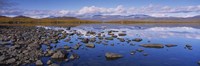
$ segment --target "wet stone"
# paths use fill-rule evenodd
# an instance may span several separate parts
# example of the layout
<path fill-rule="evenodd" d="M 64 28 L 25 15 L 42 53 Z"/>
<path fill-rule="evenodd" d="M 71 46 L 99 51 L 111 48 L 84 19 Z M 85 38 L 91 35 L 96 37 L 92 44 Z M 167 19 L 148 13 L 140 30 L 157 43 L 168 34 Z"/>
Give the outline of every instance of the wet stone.
<path fill-rule="evenodd" d="M 113 40 L 113 37 L 107 37 L 104 39 L 109 40 Z"/>
<path fill-rule="evenodd" d="M 79 57 L 79 55 L 74 53 L 69 57 L 71 60 L 78 59 Z"/>
<path fill-rule="evenodd" d="M 137 52 L 135 51 L 131 51 L 130 54 L 133 55 Z"/>
<path fill-rule="evenodd" d="M 140 38 L 136 38 L 131 41 L 139 42 L 143 40 Z"/>
<path fill-rule="evenodd" d="M 136 51 L 141 52 L 145 51 L 144 50 L 140 48 L 139 48 L 137 49 L 136 50 Z"/>
<path fill-rule="evenodd" d="M 37 60 L 35 64 L 37 65 L 35 66 L 42 66 L 43 64 L 41 60 Z"/>
<path fill-rule="evenodd" d="M 167 44 L 164 46 L 169 47 L 175 47 L 179 45 L 171 44 Z"/>
<path fill-rule="evenodd" d="M 148 56 L 148 53 L 143 53 L 143 56 Z"/>
<path fill-rule="evenodd" d="M 117 35 L 122 36 L 126 36 L 126 34 L 124 33 L 120 33 Z"/>
<path fill-rule="evenodd" d="M 58 59 L 60 59 L 65 58 L 65 54 L 64 54 L 60 51 L 58 51 L 52 55 L 51 58 Z"/>
<path fill-rule="evenodd" d="M 114 53 L 108 52 L 105 54 L 106 59 L 112 59 L 110 60 L 114 59 L 117 59 L 123 57 L 121 54 Z"/>
<path fill-rule="evenodd" d="M 94 48 L 96 46 L 93 44 L 85 44 L 85 46 L 90 48 Z"/>
<path fill-rule="evenodd" d="M 161 44 L 141 44 L 140 46 L 148 48 L 163 48 L 165 47 Z"/>

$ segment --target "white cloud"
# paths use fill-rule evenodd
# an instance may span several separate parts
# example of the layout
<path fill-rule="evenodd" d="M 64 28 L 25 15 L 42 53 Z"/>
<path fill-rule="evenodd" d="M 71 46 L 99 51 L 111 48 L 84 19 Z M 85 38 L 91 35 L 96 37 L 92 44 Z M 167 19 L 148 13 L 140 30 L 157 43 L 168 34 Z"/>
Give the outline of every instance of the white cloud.
<path fill-rule="evenodd" d="M 6 9 L 0 10 L 0 15 L 23 15 L 32 17 L 37 18 L 42 18 L 50 16 L 82 16 L 86 17 L 94 15 L 125 15 L 140 14 L 144 14 L 153 16 L 158 17 L 171 17 L 169 16 L 178 17 L 189 17 L 197 15 L 200 15 L 200 5 L 192 6 L 173 7 L 167 6 L 162 6 L 150 4 L 151 5 L 139 7 L 130 7 L 126 8 L 122 5 L 119 5 L 113 8 L 109 8 L 93 6 L 87 6 L 80 8 L 82 9 L 76 10 L 32 10 L 14 9 Z"/>

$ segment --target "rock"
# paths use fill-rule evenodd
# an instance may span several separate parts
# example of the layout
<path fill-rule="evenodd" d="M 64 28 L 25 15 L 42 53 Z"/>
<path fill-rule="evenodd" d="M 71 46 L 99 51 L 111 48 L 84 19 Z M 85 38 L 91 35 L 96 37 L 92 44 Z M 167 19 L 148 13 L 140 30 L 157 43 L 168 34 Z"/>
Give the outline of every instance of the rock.
<path fill-rule="evenodd" d="M 125 39 L 123 38 L 117 38 L 121 41 L 119 42 L 125 42 Z"/>
<path fill-rule="evenodd" d="M 52 64 L 51 60 L 48 60 L 47 63 L 48 65 Z"/>
<path fill-rule="evenodd" d="M 123 57 L 121 54 L 114 53 L 108 52 L 105 54 L 105 57 L 108 59 L 117 59 Z"/>
<path fill-rule="evenodd" d="M 141 44 L 140 46 L 148 48 L 163 48 L 165 47 L 161 44 Z"/>
<path fill-rule="evenodd" d="M 56 59 L 60 59 L 65 57 L 65 53 L 64 55 L 61 51 L 58 51 L 52 55 L 51 58 Z"/>
<path fill-rule="evenodd" d="M 15 63 L 16 59 L 15 58 L 11 58 L 11 59 L 6 60 L 6 64 L 10 64 Z"/>
<path fill-rule="evenodd" d="M 200 61 L 196 62 L 200 65 Z"/>
<path fill-rule="evenodd" d="M 90 41 L 88 40 L 90 39 L 86 38 L 81 41 L 84 43 L 88 43 Z"/>
<path fill-rule="evenodd" d="M 113 37 L 107 37 L 104 39 L 109 40 L 113 40 Z"/>
<path fill-rule="evenodd" d="M 76 50 L 78 50 L 81 45 L 79 43 L 75 45 L 74 48 Z"/>
<path fill-rule="evenodd" d="M 119 36 L 115 35 L 112 35 L 113 38 L 117 38 Z"/>
<path fill-rule="evenodd" d="M 42 66 L 43 64 L 41 60 L 37 60 L 35 64 L 37 65 L 35 66 Z"/>
<path fill-rule="evenodd" d="M 88 41 L 93 42 L 97 41 L 96 40 L 96 38 L 92 38 Z"/>
<path fill-rule="evenodd" d="M 139 48 L 137 49 L 136 50 L 136 51 L 141 52 L 145 51 L 144 50 L 140 48 Z"/>
<path fill-rule="evenodd" d="M 179 45 L 171 44 L 167 44 L 164 46 L 169 47 L 175 47 Z"/>
<path fill-rule="evenodd" d="M 187 44 L 184 46 L 189 47 L 193 47 L 191 45 Z"/>
<path fill-rule="evenodd" d="M 73 59 L 78 59 L 79 57 L 79 55 L 74 53 L 70 56 L 70 59 L 75 60 Z"/>
<path fill-rule="evenodd" d="M 50 65 L 48 66 L 59 66 L 59 65 L 54 63 Z"/>
<path fill-rule="evenodd" d="M 65 59 L 66 62 L 70 61 L 68 60 L 70 59 Z"/>
<path fill-rule="evenodd" d="M 140 38 L 136 38 L 131 41 L 139 42 L 143 40 Z"/>
<path fill-rule="evenodd" d="M 143 53 L 144 56 L 148 56 L 148 54 L 147 53 Z"/>
<path fill-rule="evenodd" d="M 66 49 L 70 49 L 71 47 L 65 45 L 64 48 Z"/>
<path fill-rule="evenodd" d="M 186 48 L 190 50 L 192 50 L 192 46 L 188 44 L 186 44 L 185 47 Z"/>
<path fill-rule="evenodd" d="M 124 33 L 120 33 L 117 35 L 122 36 L 126 36 L 126 34 Z"/>
<path fill-rule="evenodd" d="M 129 54 L 133 55 L 137 52 L 135 51 L 131 51 L 131 53 Z"/>
<path fill-rule="evenodd" d="M 85 46 L 90 48 L 94 48 L 96 46 L 93 44 L 85 44 Z"/>
<path fill-rule="evenodd" d="M 7 58 L 3 55 L 1 55 L 0 58 L 0 62 L 6 59 Z"/>

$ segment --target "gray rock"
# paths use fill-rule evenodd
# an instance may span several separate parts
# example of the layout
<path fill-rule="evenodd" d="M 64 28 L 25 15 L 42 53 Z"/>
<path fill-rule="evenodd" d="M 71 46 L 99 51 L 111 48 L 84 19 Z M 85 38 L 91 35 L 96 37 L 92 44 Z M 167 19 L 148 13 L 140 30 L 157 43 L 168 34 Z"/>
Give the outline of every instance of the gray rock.
<path fill-rule="evenodd" d="M 60 51 L 58 51 L 52 55 L 51 58 L 58 59 L 65 58 L 65 54 L 64 54 Z"/>
<path fill-rule="evenodd" d="M 76 59 L 80 58 L 79 57 L 79 55 L 74 53 L 69 57 L 69 58 L 73 60 Z"/>
<path fill-rule="evenodd" d="M 141 44 L 140 46 L 148 48 L 163 48 L 165 47 L 161 44 Z"/>
<path fill-rule="evenodd" d="M 6 60 L 6 64 L 10 64 L 15 63 L 16 59 L 15 58 L 11 58 L 11 59 Z"/>
<path fill-rule="evenodd" d="M 175 47 L 179 45 L 171 44 L 167 44 L 164 46 L 169 47 Z"/>
<path fill-rule="evenodd" d="M 37 65 L 35 66 L 42 66 L 43 64 L 41 60 L 37 60 L 35 64 Z"/>
<path fill-rule="evenodd" d="M 109 40 L 113 40 L 113 37 L 107 37 L 104 39 Z"/>
<path fill-rule="evenodd" d="M 136 50 L 136 51 L 141 52 L 145 51 L 144 50 L 140 48 L 139 48 L 137 49 Z"/>
<path fill-rule="evenodd" d="M 94 48 L 96 46 L 93 44 L 85 44 L 85 46 L 90 48 Z"/>
<path fill-rule="evenodd" d="M 108 59 L 115 59 L 123 57 L 121 54 L 114 53 L 108 52 L 105 54 L 105 57 Z"/>
<path fill-rule="evenodd" d="M 48 65 L 52 64 L 51 60 L 48 60 L 47 63 Z"/>
<path fill-rule="evenodd" d="M 131 41 L 139 42 L 143 40 L 140 38 L 136 38 Z"/>

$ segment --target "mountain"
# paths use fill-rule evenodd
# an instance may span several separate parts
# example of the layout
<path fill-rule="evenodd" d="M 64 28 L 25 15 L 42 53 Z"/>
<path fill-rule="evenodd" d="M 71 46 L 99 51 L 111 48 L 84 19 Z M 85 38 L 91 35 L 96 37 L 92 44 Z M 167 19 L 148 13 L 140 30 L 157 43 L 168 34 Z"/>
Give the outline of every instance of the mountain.
<path fill-rule="evenodd" d="M 66 17 L 68 16 L 58 17 L 51 16 L 46 18 L 53 19 L 57 19 L 66 20 L 75 19 L 79 19 L 75 17 Z"/>
<path fill-rule="evenodd" d="M 143 14 L 135 14 L 133 15 L 124 16 L 122 15 L 95 15 L 91 17 L 85 18 L 81 18 L 79 19 L 91 20 L 95 20 L 106 21 L 121 20 L 200 20 L 200 15 L 192 17 L 185 18 L 179 17 L 155 17 Z"/>

